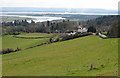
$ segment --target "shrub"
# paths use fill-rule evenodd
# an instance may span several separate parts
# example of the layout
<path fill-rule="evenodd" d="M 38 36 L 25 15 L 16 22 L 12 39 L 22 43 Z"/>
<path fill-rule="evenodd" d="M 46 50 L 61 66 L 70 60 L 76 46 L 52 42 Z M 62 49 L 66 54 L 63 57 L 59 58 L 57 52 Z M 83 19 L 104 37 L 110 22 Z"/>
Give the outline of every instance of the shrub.
<path fill-rule="evenodd" d="M 1 53 L 0 51 L 1 54 L 6 54 L 19 51 L 22 49 L 18 48 L 15 50 L 14 51 L 11 47 L 11 49 L 7 48 L 8 49 L 3 49 Z"/>
<path fill-rule="evenodd" d="M 89 27 L 87 32 L 97 33 L 96 32 L 96 28 L 92 26 L 90 27 Z"/>
<path fill-rule="evenodd" d="M 2 50 L 2 54 L 5 54 L 13 52 L 15 51 L 12 49 L 11 49 L 7 48 L 9 49 L 4 49 Z"/>
<path fill-rule="evenodd" d="M 68 40 L 80 37 L 82 37 L 87 36 L 92 34 L 85 33 L 83 34 L 79 34 L 71 35 L 67 35 L 62 38 L 62 41 Z"/>

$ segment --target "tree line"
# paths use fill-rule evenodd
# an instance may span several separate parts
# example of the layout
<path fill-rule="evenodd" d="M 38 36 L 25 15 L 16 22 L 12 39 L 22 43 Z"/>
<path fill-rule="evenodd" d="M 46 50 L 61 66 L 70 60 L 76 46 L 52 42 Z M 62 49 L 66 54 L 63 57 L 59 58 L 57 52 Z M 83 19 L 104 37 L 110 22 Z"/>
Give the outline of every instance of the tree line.
<path fill-rule="evenodd" d="M 27 20 L 21 20 L 23 21 L 16 20 L 13 22 L 4 22 L 2 23 L 3 29 L 3 34 L 5 31 L 5 34 L 10 34 L 17 35 L 21 33 L 21 32 L 28 33 L 36 33 L 34 32 L 41 33 L 63 33 L 75 30 L 75 27 L 74 26 L 78 25 L 77 22 L 66 20 L 61 21 L 63 22 L 56 22 L 58 21 L 53 22 L 49 21 L 40 23 L 35 23 L 32 19 L 30 24 L 29 22 L 28 24 Z M 113 37 L 117 35 L 118 36 L 120 32 L 119 33 L 120 29 L 117 27 L 119 27 L 118 24 L 119 26 L 118 20 L 120 17 L 119 15 L 112 15 L 108 16 L 105 16 L 99 17 L 95 19 L 93 19 L 86 21 L 81 22 L 80 20 L 79 25 L 83 26 L 81 27 L 86 27 L 88 28 L 88 32 L 102 32 L 106 31 L 108 32 L 107 35 L 109 34 L 109 37 Z"/>
<path fill-rule="evenodd" d="M 62 33 L 73 30 L 74 29 L 74 25 L 76 25 L 76 22 L 71 21 L 67 20 L 63 20 L 62 22 L 50 22 L 50 21 L 39 23 L 35 23 L 32 19 L 32 22 L 30 23 L 27 22 L 27 20 L 23 21 L 17 21 L 19 20 L 12 22 L 6 22 L 8 23 L 3 22 L 2 25 L 5 30 L 6 28 L 6 31 L 3 30 L 4 33 L 5 31 L 5 34 L 15 34 L 13 35 L 17 34 L 16 35 L 20 33 L 20 32 L 29 33 L 36 33 L 34 32 L 41 33 Z"/>
<path fill-rule="evenodd" d="M 104 26 L 111 26 L 115 21 L 116 20 L 119 18 L 120 18 L 120 16 L 118 15 L 110 15 L 108 16 L 102 16 L 95 19 L 93 19 L 86 21 L 86 25 L 89 26 L 99 26 L 97 27 Z"/>

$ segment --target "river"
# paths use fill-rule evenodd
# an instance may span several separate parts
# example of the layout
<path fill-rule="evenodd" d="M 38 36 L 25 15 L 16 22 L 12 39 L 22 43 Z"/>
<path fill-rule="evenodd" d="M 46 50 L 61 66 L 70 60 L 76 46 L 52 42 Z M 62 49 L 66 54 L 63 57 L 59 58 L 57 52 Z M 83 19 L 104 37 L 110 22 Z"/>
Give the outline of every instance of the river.
<path fill-rule="evenodd" d="M 65 18 L 60 17 L 56 17 L 44 16 L 34 16 L 30 15 L 32 16 L 22 15 L 17 14 L 19 15 L 15 14 L 15 15 L 4 14 L 1 14 L 0 16 L 4 16 L 13 17 L 20 17 L 29 18 L 33 18 L 33 21 L 36 22 L 42 22 L 49 21 L 60 20 L 64 20 Z M 30 23 L 31 21 L 32 20 L 28 20 L 26 21 Z M 17 19 L 16 18 L 16 20 L 17 20 Z"/>
<path fill-rule="evenodd" d="M 93 13 L 62 13 L 48 12 L 2 12 L 1 14 L 0 12 L 0 16 L 8 16 L 12 17 L 10 16 L 17 17 L 21 17 L 30 18 L 34 18 L 34 20 L 32 21 L 39 22 L 51 21 L 56 20 L 62 20 L 67 19 L 62 17 L 58 17 L 44 16 L 36 16 L 32 15 L 34 16 L 30 15 L 28 16 L 25 14 L 61 14 L 65 15 L 66 14 L 70 14 L 75 15 L 73 14 L 87 15 L 118 15 L 116 14 L 107 14 Z M 31 20 L 26 20 L 29 22 L 31 22 Z"/>

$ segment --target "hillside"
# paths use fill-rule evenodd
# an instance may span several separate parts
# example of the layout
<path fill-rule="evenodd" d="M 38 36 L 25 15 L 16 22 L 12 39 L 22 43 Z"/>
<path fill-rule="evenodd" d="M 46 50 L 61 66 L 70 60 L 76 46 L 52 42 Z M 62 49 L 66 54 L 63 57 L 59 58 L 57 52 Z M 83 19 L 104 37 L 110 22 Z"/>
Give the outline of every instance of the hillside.
<path fill-rule="evenodd" d="M 118 17 L 119 19 L 120 17 L 119 15 L 111 15 L 109 16 L 102 16 L 95 19 L 89 20 L 86 22 L 87 26 L 100 26 L 98 27 L 103 26 L 109 26 L 113 24 L 117 19 L 118 21 Z"/>
<path fill-rule="evenodd" d="M 118 67 L 118 42 L 117 44 L 118 39 L 102 39 L 97 36 L 85 36 L 87 37 L 76 38 L 76 39 L 60 42 L 53 43 L 30 49 L 22 51 L 16 53 L 12 53 L 3 55 L 3 76 L 44 76 L 88 76 L 105 75 L 114 76 L 112 75 L 117 75 Z M 90 66 L 92 63 L 94 68 L 94 69 L 90 71 L 89 72 Z"/>

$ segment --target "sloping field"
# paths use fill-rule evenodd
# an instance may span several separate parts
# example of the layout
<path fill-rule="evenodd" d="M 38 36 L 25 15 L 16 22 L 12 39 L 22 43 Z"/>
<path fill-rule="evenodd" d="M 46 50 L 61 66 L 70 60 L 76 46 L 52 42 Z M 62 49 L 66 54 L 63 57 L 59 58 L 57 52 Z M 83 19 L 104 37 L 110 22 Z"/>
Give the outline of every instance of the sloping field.
<path fill-rule="evenodd" d="M 49 38 L 33 39 L 28 39 L 16 38 L 12 36 L 14 35 L 10 35 L 2 37 L 2 48 L 4 49 L 11 48 L 16 49 L 17 47 L 23 49 L 27 48 L 31 46 L 34 46 L 41 43 L 46 42 Z"/>
<path fill-rule="evenodd" d="M 85 36 L 87 37 L 83 37 L 71 40 L 60 42 L 58 42 L 37 47 L 22 51 L 14 53 L 7 54 L 3 55 L 3 76 L 94 76 L 103 74 L 104 75 L 113 75 L 108 72 L 113 72 L 118 71 L 118 39 L 102 39 L 97 36 Z M 92 65 L 93 63 L 93 70 L 89 71 L 91 63 Z M 118 73 L 114 74 L 114 75 L 118 75 L 116 74 Z M 110 74 L 106 74 L 106 73 L 108 73 Z"/>

